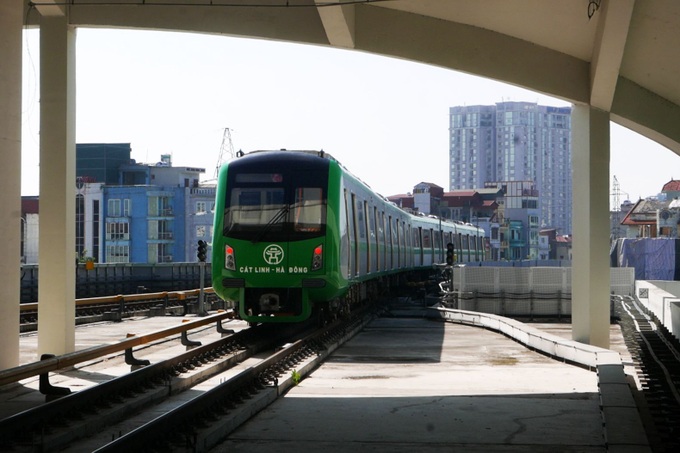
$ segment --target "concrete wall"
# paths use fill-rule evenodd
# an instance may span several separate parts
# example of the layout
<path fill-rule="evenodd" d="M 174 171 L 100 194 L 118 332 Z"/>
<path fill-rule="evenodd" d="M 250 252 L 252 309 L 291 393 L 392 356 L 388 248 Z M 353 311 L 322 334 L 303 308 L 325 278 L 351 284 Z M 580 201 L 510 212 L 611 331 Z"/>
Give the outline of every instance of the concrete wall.
<path fill-rule="evenodd" d="M 680 281 L 662 281 L 658 280 L 650 281 L 638 280 L 636 283 L 635 293 L 641 304 L 652 312 L 666 328 L 668 328 L 675 337 L 680 338 Z"/>

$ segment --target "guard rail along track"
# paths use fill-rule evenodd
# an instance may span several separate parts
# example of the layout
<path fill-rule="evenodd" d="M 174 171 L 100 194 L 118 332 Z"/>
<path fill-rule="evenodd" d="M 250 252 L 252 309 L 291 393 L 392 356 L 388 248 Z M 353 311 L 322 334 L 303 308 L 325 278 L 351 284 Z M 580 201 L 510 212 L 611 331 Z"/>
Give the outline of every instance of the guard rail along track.
<path fill-rule="evenodd" d="M 150 405 L 154 405 L 245 360 L 254 354 L 285 342 L 290 332 L 274 331 L 268 326 L 258 326 L 190 350 L 169 360 L 139 368 L 133 372 L 79 392 L 64 396 L 0 421 L 0 442 L 16 451 L 52 451 L 70 447 L 81 438 L 101 431 Z M 109 446 L 97 445 L 104 451 L 119 451 L 124 448 L 146 450 L 151 444 L 160 445 L 168 441 L 168 433 L 179 434 L 174 440 L 181 445 L 192 445 L 192 451 L 200 438 L 203 446 L 217 441 L 213 432 L 210 441 L 203 439 L 194 423 L 189 424 L 186 420 L 206 420 L 200 413 L 214 414 L 216 402 L 227 407 L 240 400 L 248 401 L 256 388 L 270 388 L 277 395 L 291 385 L 291 378 L 278 378 L 297 363 L 311 356 L 319 357 L 331 341 L 349 330 L 356 331 L 357 319 L 343 325 L 330 327 L 284 349 L 257 366 L 244 370 L 220 385 L 218 390 L 208 392 L 195 401 L 186 402 L 145 426 L 117 439 Z M 76 359 L 63 356 L 52 359 L 63 365 L 72 364 Z M 308 365 L 295 372 L 297 380 L 314 366 Z M 80 351 L 80 360 L 93 355 L 93 351 Z M 139 338 L 151 338 L 162 334 L 157 332 Z M 118 349 L 131 345 L 123 343 L 116 345 Z M 223 432 L 225 426 L 217 426 L 216 431 Z M 111 345 L 98 348 L 110 351 Z M 233 426 L 234 420 L 229 420 L 226 426 Z M 243 412 L 247 414 L 255 409 L 249 408 Z M 222 318 L 214 315 L 212 321 Z M 88 445 L 87 450 L 95 449 Z"/>
<path fill-rule="evenodd" d="M 656 452 L 676 452 L 680 446 L 680 365 L 680 343 L 657 318 L 632 296 L 619 297 L 616 309 L 626 344 L 634 362 L 641 388 L 641 411 L 652 450 Z"/>

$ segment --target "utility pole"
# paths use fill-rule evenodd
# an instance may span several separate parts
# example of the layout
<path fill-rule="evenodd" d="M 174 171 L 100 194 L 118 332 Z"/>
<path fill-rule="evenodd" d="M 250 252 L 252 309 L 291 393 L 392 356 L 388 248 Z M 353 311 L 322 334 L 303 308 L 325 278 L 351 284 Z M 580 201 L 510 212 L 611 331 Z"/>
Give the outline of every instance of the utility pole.
<path fill-rule="evenodd" d="M 218 178 L 220 169 L 225 160 L 225 159 L 232 160 L 235 156 L 231 135 L 231 132 L 229 128 L 224 128 L 223 136 L 219 154 L 218 159 L 215 170 L 214 177 L 216 179 Z"/>
<path fill-rule="evenodd" d="M 612 195 L 613 197 L 613 224 L 611 235 L 610 235 L 612 239 L 618 239 L 620 236 L 621 230 L 620 226 L 621 218 L 620 219 L 621 211 L 621 202 L 620 198 L 622 193 L 628 194 L 621 191 L 619 182 L 616 176 L 614 174 L 613 179 Z"/>

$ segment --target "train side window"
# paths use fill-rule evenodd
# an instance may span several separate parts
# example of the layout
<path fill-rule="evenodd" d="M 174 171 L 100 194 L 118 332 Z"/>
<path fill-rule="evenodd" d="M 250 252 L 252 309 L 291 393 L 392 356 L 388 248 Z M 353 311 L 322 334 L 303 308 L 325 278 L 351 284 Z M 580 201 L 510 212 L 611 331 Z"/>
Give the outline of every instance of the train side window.
<path fill-rule="evenodd" d="M 366 226 L 364 209 L 364 205 L 361 200 L 357 199 L 353 193 L 353 198 L 355 199 L 356 219 L 356 224 L 358 228 L 358 237 L 363 243 L 366 239 Z"/>

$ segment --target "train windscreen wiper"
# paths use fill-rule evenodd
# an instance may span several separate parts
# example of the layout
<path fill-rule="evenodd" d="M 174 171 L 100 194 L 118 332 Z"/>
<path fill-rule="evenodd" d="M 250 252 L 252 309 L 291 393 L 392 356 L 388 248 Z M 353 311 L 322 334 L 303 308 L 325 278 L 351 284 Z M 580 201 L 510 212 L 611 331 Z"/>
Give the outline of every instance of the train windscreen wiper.
<path fill-rule="evenodd" d="M 262 229 L 256 237 L 251 241 L 253 244 L 259 242 L 264 236 L 268 231 L 270 231 L 273 226 L 281 221 L 288 213 L 290 209 L 290 205 L 284 205 L 270 220 Z"/>

